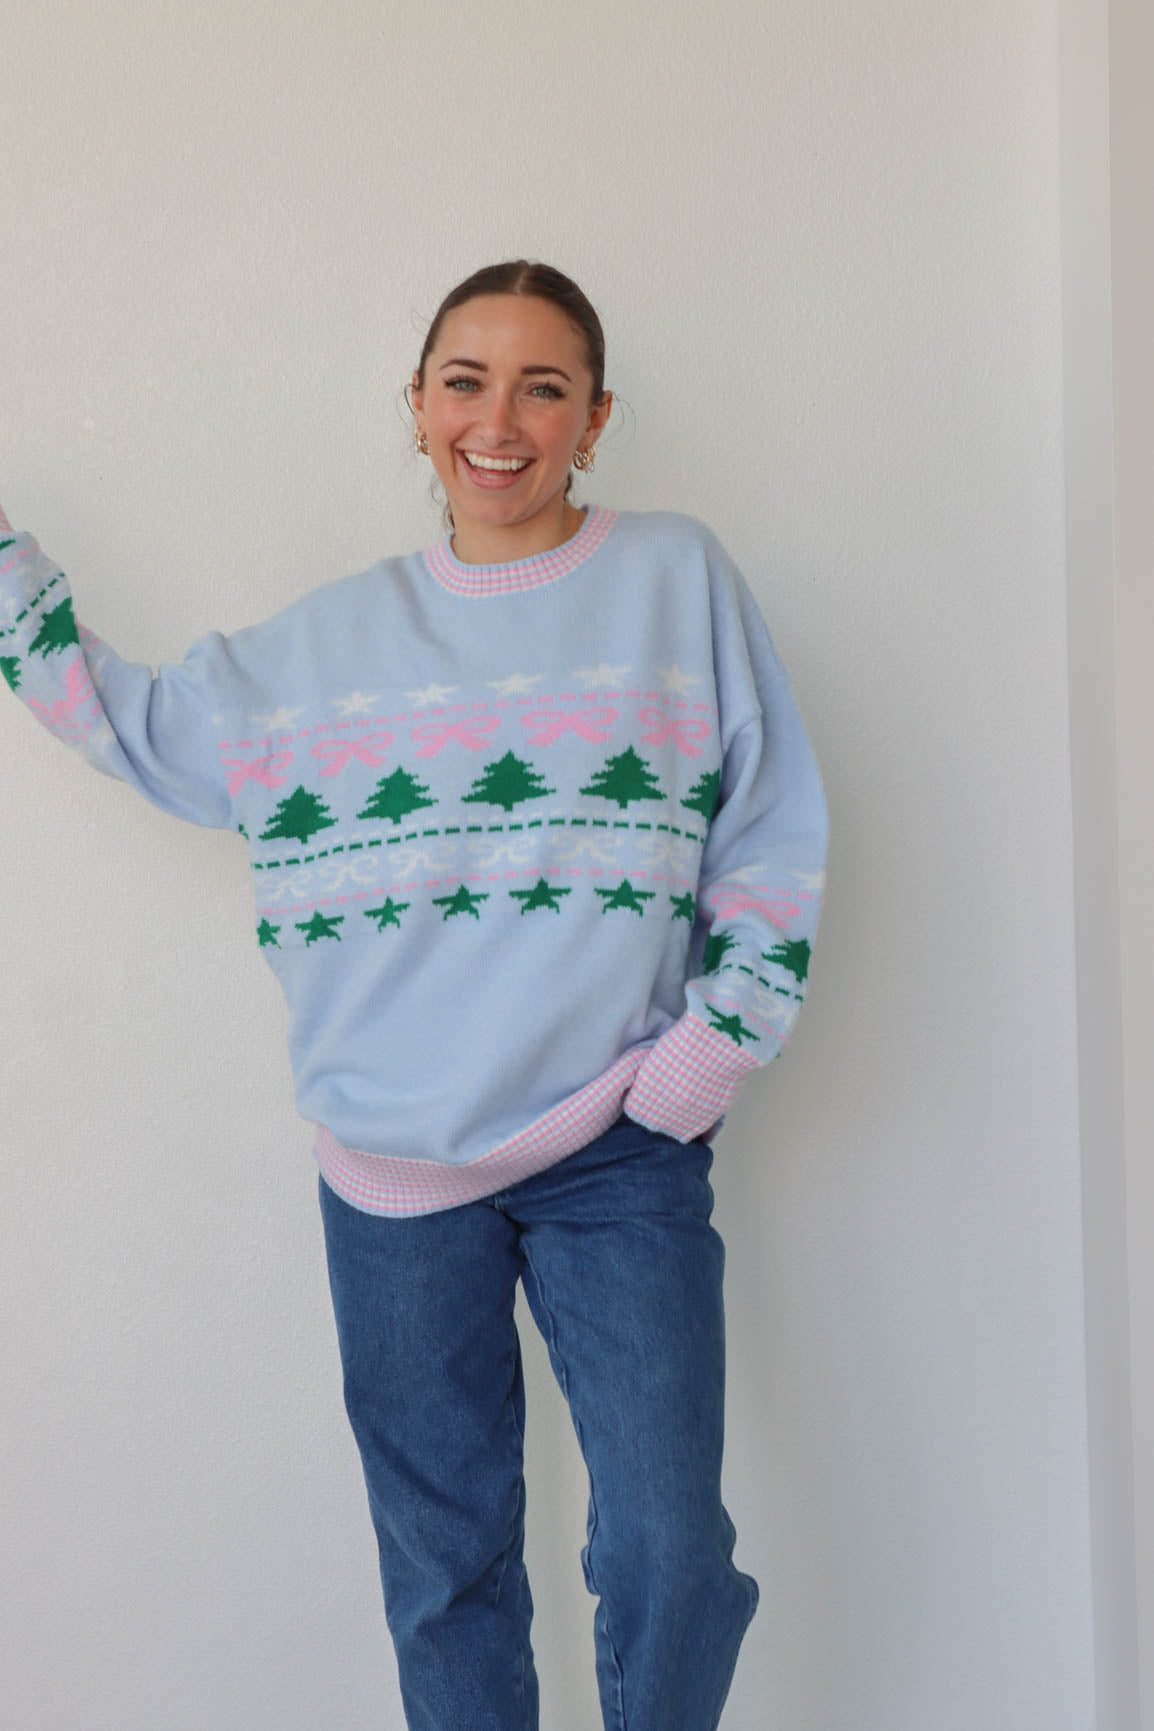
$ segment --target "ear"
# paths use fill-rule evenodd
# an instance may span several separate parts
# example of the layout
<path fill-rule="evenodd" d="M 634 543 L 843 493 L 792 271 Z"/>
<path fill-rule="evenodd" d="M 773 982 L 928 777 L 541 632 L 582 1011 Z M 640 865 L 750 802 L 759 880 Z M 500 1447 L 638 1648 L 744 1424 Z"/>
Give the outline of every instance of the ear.
<path fill-rule="evenodd" d="M 424 394 L 418 385 L 418 372 L 414 370 L 411 381 L 409 396 L 410 396 L 410 406 L 415 413 L 423 413 L 424 405 Z"/>
<path fill-rule="evenodd" d="M 601 402 L 591 408 L 583 438 L 588 442 L 594 442 L 607 423 L 611 412 L 613 400 L 612 392 L 606 391 Z"/>

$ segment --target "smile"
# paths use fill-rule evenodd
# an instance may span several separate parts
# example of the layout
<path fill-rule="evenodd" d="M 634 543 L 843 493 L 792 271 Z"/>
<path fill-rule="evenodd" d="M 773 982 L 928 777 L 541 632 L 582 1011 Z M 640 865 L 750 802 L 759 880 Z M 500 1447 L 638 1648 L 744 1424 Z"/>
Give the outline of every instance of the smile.
<path fill-rule="evenodd" d="M 471 467 L 499 471 L 517 471 L 528 466 L 532 459 L 520 457 L 499 458 L 463 451 L 461 454 Z"/>

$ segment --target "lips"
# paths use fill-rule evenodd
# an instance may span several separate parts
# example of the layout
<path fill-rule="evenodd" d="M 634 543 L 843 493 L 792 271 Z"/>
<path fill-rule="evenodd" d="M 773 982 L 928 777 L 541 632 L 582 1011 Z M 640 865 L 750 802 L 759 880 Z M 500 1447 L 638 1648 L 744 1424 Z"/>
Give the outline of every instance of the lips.
<path fill-rule="evenodd" d="M 489 473 L 520 473 L 533 459 L 525 457 L 495 457 L 482 453 L 477 453 L 462 450 L 461 454 L 469 467 Z"/>
<path fill-rule="evenodd" d="M 456 454 L 471 486 L 481 490 L 503 490 L 511 488 L 533 467 L 535 459 L 518 459 L 523 466 L 517 468 L 489 467 L 485 464 L 475 464 L 469 461 L 469 453 L 459 449 Z M 514 459 L 495 459 L 500 463 Z"/>

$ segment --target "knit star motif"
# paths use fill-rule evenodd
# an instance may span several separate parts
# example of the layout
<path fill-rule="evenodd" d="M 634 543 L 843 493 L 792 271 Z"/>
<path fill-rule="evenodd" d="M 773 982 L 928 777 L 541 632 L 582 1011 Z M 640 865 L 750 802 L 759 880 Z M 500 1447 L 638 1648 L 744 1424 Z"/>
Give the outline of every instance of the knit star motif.
<path fill-rule="evenodd" d="M 730 1038 L 740 1046 L 744 1037 L 757 1041 L 760 1037 L 742 1022 L 739 1014 L 725 1015 L 713 1005 L 706 1004 L 713 1019 L 709 1025 Z"/>
<path fill-rule="evenodd" d="M 432 898 L 434 905 L 445 906 L 444 921 L 455 914 L 467 913 L 479 920 L 479 903 L 488 898 L 488 892 L 471 892 L 463 882 L 452 896 L 438 897 Z"/>
<path fill-rule="evenodd" d="M 358 689 L 345 697 L 331 699 L 330 703 L 344 716 L 350 716 L 358 714 L 368 714 L 380 701 L 380 695 L 366 695 Z"/>
<path fill-rule="evenodd" d="M 542 876 L 531 890 L 511 890 L 509 895 L 522 901 L 521 913 L 540 908 L 547 908 L 557 912 L 561 911 L 558 897 L 572 893 L 571 887 L 551 886 Z"/>
<path fill-rule="evenodd" d="M 296 922 L 296 929 L 303 931 L 306 937 L 306 948 L 315 940 L 323 938 L 332 938 L 340 942 L 340 936 L 335 927 L 343 922 L 344 916 L 325 916 L 318 909 L 308 922 Z"/>
<path fill-rule="evenodd" d="M 432 683 L 423 687 L 406 689 L 405 694 L 416 708 L 442 705 L 450 694 L 460 688 L 456 685 Z"/>
<path fill-rule="evenodd" d="M 658 670 L 666 691 L 683 696 L 689 687 L 700 682 L 699 676 L 691 676 L 684 672 L 676 662 L 670 666 Z"/>
<path fill-rule="evenodd" d="M 251 714 L 249 720 L 258 727 L 262 726 L 267 733 L 291 728 L 297 716 L 304 712 L 302 707 L 291 708 L 282 705 L 275 710 L 265 714 Z"/>
<path fill-rule="evenodd" d="M 366 917 L 377 919 L 378 929 L 383 931 L 386 925 L 400 926 L 399 914 L 408 908 L 411 904 L 407 902 L 403 903 L 394 902 L 391 897 L 386 897 L 385 902 L 379 907 L 373 909 L 363 910 Z"/>
<path fill-rule="evenodd" d="M 644 900 L 655 899 L 656 893 L 637 889 L 632 886 L 628 878 L 624 878 L 619 886 L 615 889 L 596 888 L 596 894 L 604 898 L 602 910 L 603 914 L 614 909 L 625 909 L 636 912 L 640 917 L 644 911 L 642 904 Z"/>

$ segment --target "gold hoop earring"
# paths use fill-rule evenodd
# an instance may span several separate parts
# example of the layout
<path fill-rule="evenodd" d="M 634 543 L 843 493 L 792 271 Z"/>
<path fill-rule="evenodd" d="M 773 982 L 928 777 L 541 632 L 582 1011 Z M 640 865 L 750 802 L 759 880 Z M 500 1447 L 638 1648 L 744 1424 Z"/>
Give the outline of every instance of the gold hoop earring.
<path fill-rule="evenodd" d="M 574 453 L 572 461 L 574 467 L 585 473 L 590 473 L 594 470 L 595 456 L 595 449 L 591 447 L 587 449 L 579 449 Z"/>
<path fill-rule="evenodd" d="M 414 443 L 417 454 L 425 456 L 429 455 L 429 449 L 427 435 L 421 428 L 414 427 Z"/>

